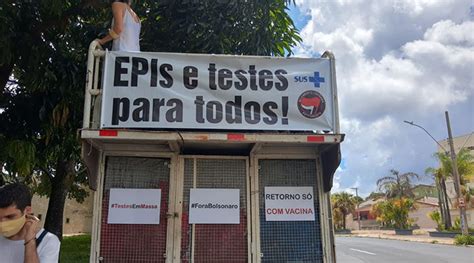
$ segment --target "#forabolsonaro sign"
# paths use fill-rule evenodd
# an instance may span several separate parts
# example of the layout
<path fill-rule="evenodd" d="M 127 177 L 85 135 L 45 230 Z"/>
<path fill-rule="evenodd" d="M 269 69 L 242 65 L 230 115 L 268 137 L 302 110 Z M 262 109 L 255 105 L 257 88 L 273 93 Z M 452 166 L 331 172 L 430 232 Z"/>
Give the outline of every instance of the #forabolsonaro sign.
<path fill-rule="evenodd" d="M 190 189 L 189 220 L 189 224 L 240 224 L 240 189 L 210 189 L 198 188 L 196 189 Z"/>
<path fill-rule="evenodd" d="M 331 77 L 330 59 L 286 58 L 160 53 L 150 53 L 118 52 L 106 52 L 104 74 L 101 128 L 175 128 L 208 129 L 261 130 L 317 130 L 334 131 L 333 91 Z"/>

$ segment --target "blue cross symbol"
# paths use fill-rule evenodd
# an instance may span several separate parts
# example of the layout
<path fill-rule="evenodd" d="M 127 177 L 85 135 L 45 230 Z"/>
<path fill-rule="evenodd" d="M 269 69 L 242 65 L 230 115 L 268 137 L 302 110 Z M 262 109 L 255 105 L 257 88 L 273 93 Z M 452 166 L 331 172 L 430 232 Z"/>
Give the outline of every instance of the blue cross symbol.
<path fill-rule="evenodd" d="M 322 77 L 320 77 L 320 73 L 318 72 L 314 72 L 314 77 L 309 77 L 309 82 L 313 82 L 314 83 L 314 87 L 320 87 L 320 83 L 324 83 L 325 81 L 326 80 Z"/>

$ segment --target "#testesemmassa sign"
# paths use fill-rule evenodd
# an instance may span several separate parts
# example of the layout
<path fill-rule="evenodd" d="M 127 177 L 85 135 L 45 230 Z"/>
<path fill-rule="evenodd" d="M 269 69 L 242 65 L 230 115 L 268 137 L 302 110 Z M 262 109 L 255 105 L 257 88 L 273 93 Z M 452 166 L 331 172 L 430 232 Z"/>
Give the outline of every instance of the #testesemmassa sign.
<path fill-rule="evenodd" d="M 110 188 L 108 218 L 108 224 L 160 224 L 160 213 L 161 189 L 146 189 L 116 188 Z"/>
<path fill-rule="evenodd" d="M 189 54 L 114 52 L 106 52 L 103 88 L 103 97 L 101 121 L 101 128 L 176 128 L 254 130 L 318 130 L 333 131 L 334 125 L 333 93 L 329 59 L 280 58 Z"/>

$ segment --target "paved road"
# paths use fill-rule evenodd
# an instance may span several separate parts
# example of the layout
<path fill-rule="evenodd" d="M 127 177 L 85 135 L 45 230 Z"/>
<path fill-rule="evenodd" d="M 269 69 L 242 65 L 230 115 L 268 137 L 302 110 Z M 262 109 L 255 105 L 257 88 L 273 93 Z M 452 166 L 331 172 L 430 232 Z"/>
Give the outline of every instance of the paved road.
<path fill-rule="evenodd" d="M 445 245 L 404 241 L 372 238 L 344 237 L 336 237 L 336 255 L 338 263 L 378 263 L 401 262 L 406 263 L 411 262 L 422 263 L 426 262 L 433 263 L 465 263 L 470 263 L 474 262 L 474 248 L 470 247 L 460 247 L 449 245 Z"/>

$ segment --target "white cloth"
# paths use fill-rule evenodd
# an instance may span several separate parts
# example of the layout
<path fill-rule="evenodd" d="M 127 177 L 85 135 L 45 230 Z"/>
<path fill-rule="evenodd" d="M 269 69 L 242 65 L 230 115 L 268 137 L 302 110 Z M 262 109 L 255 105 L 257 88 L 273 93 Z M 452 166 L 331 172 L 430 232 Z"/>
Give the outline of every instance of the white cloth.
<path fill-rule="evenodd" d="M 24 262 L 24 251 L 25 247 L 24 244 L 25 240 L 10 240 L 0 235 L 0 263 L 20 263 Z M 40 244 L 37 248 L 37 252 L 39 257 L 40 263 L 57 263 L 59 259 L 60 242 L 58 238 L 53 234 L 48 232 L 44 237 Z M 37 233 L 36 237 L 37 239 L 44 230 L 43 228 Z"/>
<path fill-rule="evenodd" d="M 136 22 L 134 18 L 131 13 L 131 10 L 127 7 L 123 18 L 123 31 L 119 34 L 119 38 L 113 40 L 112 50 L 117 51 L 140 51 L 139 38 L 140 34 L 141 26 L 140 22 Z"/>

